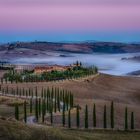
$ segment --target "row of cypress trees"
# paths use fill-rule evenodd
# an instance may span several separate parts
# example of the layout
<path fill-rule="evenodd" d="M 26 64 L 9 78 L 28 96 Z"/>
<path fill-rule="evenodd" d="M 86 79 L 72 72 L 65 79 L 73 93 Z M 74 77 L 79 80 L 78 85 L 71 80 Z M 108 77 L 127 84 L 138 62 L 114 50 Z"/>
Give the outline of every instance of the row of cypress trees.
<path fill-rule="evenodd" d="M 41 96 L 38 95 L 39 93 L 38 87 L 33 88 L 35 89 L 31 88 L 28 88 L 28 89 L 16 87 L 17 88 L 9 88 L 8 86 L 4 87 L 0 86 L 0 92 L 1 90 L 3 94 L 9 94 L 15 96 L 32 98 L 36 97 L 39 98 L 54 99 L 55 99 L 56 102 L 59 102 L 59 100 L 63 102 L 64 98 L 66 101 L 66 102 L 70 102 L 72 106 L 73 102 L 73 97 L 70 91 L 69 91 L 62 89 L 54 87 L 50 88 L 49 87 L 47 88 L 42 88 L 41 92 Z M 65 98 L 64 96 L 65 94 Z"/>
<path fill-rule="evenodd" d="M 42 122 L 44 122 L 44 120 L 46 113 L 50 113 L 51 123 L 53 123 L 53 113 L 58 111 L 61 112 L 66 111 L 70 108 L 72 108 L 74 103 L 74 99 L 73 94 L 69 91 L 62 89 L 52 87 L 50 90 L 50 88 L 44 89 L 42 87 L 41 96 L 38 95 L 38 91 L 37 86 L 34 93 L 34 96 L 28 96 L 31 98 L 26 98 L 26 100 L 29 100 L 29 108 L 30 114 L 34 113 L 35 115 L 36 120 L 37 122 L 42 115 Z M 17 104 L 15 107 L 15 113 L 16 111 L 15 117 L 18 120 L 19 117 L 16 117 L 20 115 L 16 115 L 17 114 L 19 114 L 19 111 L 17 111 Z M 26 105 L 24 102 L 24 113 L 27 118 L 27 114 L 26 107 L 28 102 L 26 102 Z M 26 119 L 23 120 L 26 122 Z M 18 91 L 17 94 L 15 95 L 18 95 Z M 27 97 L 27 93 L 26 96 L 24 97 Z"/>
<path fill-rule="evenodd" d="M 40 116 L 41 117 L 42 115 L 42 120 L 43 124 L 45 120 L 46 108 L 45 99 L 41 100 L 36 99 L 35 110 L 35 114 L 37 122 Z M 68 120 L 67 124 L 68 128 L 71 128 L 71 109 L 73 108 L 69 108 L 68 110 L 64 110 L 66 109 L 64 102 L 62 109 L 62 126 L 64 127 L 66 124 L 66 111 L 67 111 L 68 115 L 67 116 L 68 117 L 67 122 Z M 114 104 L 115 103 L 111 102 L 110 113 L 110 128 L 115 128 L 114 117 Z M 84 126 L 87 130 L 89 127 L 89 120 L 88 107 L 86 104 L 85 109 Z M 108 126 L 107 125 L 107 110 L 106 105 L 104 105 L 103 118 L 103 127 L 105 130 Z M 80 110 L 79 106 L 76 106 L 76 127 L 79 128 L 80 126 Z M 128 130 L 128 110 L 126 106 L 125 110 L 124 121 L 124 129 L 127 130 Z M 94 103 L 93 108 L 93 127 L 95 128 L 97 127 L 96 116 L 96 106 Z M 53 124 L 53 108 L 51 103 L 48 112 L 50 115 L 50 123 Z M 134 114 L 135 113 L 131 112 L 130 123 L 130 127 L 132 131 L 134 128 Z M 15 117 L 18 121 L 19 119 L 19 110 L 18 105 L 15 105 Z M 27 117 L 26 100 L 24 103 L 24 120 L 25 122 L 27 121 Z M 30 114 L 31 112 L 31 107 L 30 109 Z"/>

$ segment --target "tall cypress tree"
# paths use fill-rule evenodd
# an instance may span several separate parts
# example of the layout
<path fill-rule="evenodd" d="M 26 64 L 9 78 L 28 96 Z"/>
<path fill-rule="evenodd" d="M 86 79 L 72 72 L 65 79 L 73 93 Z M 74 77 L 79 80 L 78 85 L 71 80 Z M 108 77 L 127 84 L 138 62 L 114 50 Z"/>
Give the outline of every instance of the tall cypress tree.
<path fill-rule="evenodd" d="M 0 84 L 0 92 L 2 88 L 2 87 Z"/>
<path fill-rule="evenodd" d="M 39 98 L 38 104 L 39 116 L 41 116 L 41 99 Z"/>
<path fill-rule="evenodd" d="M 26 99 L 28 96 L 28 91 L 26 89 Z"/>
<path fill-rule="evenodd" d="M 57 102 L 57 106 L 59 113 L 60 111 L 60 100 L 59 89 L 58 89 Z"/>
<path fill-rule="evenodd" d="M 93 127 L 96 127 L 96 105 L 94 103 L 93 110 Z"/>
<path fill-rule="evenodd" d="M 55 97 L 54 101 L 55 99 L 54 104 L 54 112 L 56 112 L 57 108 L 57 100 L 56 93 L 56 89 L 55 92 Z"/>
<path fill-rule="evenodd" d="M 65 101 L 63 104 L 62 117 L 62 123 L 64 127 L 65 125 Z"/>
<path fill-rule="evenodd" d="M 17 103 L 15 106 L 15 119 L 18 120 L 19 120 L 19 107 Z"/>
<path fill-rule="evenodd" d="M 27 120 L 27 112 L 26 105 L 26 101 L 24 101 L 24 121 L 26 124 Z"/>
<path fill-rule="evenodd" d="M 114 127 L 114 104 L 112 100 L 111 105 L 111 113 L 110 111 L 111 115 L 110 113 L 111 126 L 112 130 Z"/>
<path fill-rule="evenodd" d="M 86 104 L 85 111 L 85 128 L 88 128 L 88 106 Z"/>
<path fill-rule="evenodd" d="M 46 105 L 46 109 L 48 113 L 49 107 L 49 97 L 47 93 L 47 98 L 46 103 L 47 101 Z"/>
<path fill-rule="evenodd" d="M 68 115 L 68 127 L 71 128 L 71 110 L 69 108 Z"/>
<path fill-rule="evenodd" d="M 38 96 L 38 90 L 36 86 L 35 91 L 35 95 L 37 99 Z"/>
<path fill-rule="evenodd" d="M 31 89 L 31 95 L 33 99 L 34 94 L 33 89 Z"/>
<path fill-rule="evenodd" d="M 76 111 L 76 121 L 77 127 L 78 129 L 80 125 L 80 121 L 79 110 L 79 106 L 77 106 Z"/>
<path fill-rule="evenodd" d="M 23 87 L 23 96 L 25 96 L 25 89 Z"/>
<path fill-rule="evenodd" d="M 131 112 L 131 128 L 133 131 L 134 127 L 134 112 Z"/>
<path fill-rule="evenodd" d="M 35 113 L 36 119 L 38 122 L 38 117 L 39 119 L 38 114 L 38 99 L 36 97 L 35 106 Z"/>
<path fill-rule="evenodd" d="M 44 90 L 42 86 L 41 94 L 41 98 L 43 98 L 44 94 Z"/>
<path fill-rule="evenodd" d="M 46 108 L 45 99 L 43 99 L 42 102 L 42 122 L 44 123 L 45 112 Z"/>
<path fill-rule="evenodd" d="M 104 129 L 105 128 L 107 128 L 107 115 L 106 110 L 106 106 L 105 104 L 104 109 L 103 122 Z"/>
<path fill-rule="evenodd" d="M 32 113 L 32 98 L 30 98 L 30 113 Z"/>
<path fill-rule="evenodd" d="M 125 130 L 128 130 L 128 115 L 127 106 L 125 109 Z"/>
<path fill-rule="evenodd" d="M 53 124 L 53 104 L 52 106 L 53 102 L 51 102 L 50 109 L 50 116 L 51 124 Z"/>

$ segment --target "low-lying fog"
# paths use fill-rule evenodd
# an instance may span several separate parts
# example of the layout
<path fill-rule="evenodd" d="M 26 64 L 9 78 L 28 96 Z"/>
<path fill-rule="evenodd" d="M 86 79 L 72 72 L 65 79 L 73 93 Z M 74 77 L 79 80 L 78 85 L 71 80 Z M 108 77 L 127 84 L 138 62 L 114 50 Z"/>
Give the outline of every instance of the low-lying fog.
<path fill-rule="evenodd" d="M 38 56 L 39 57 L 29 58 L 20 58 L 12 60 L 12 63 L 25 64 L 58 64 L 65 65 L 70 64 L 76 61 L 77 60 L 81 61 L 84 65 L 90 65 L 88 66 L 95 65 L 99 68 L 100 72 L 109 74 L 118 75 L 124 75 L 131 72 L 135 71 L 140 70 L 140 62 L 136 61 L 126 60 L 122 60 L 122 58 L 128 58 L 140 55 L 140 53 L 136 53 L 118 54 L 99 54 L 95 53 L 91 54 L 62 54 L 54 53 L 54 55 L 49 57 L 48 56 L 44 57 Z"/>

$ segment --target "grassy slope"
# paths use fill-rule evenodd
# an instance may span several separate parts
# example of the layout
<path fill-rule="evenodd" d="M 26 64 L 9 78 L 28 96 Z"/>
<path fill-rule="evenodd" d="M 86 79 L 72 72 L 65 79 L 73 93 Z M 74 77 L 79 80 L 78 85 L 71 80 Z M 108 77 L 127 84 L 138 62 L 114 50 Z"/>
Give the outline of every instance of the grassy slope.
<path fill-rule="evenodd" d="M 24 87 L 25 89 L 29 87 L 33 87 L 35 89 L 36 85 L 41 92 L 42 87 L 46 87 L 51 86 L 58 87 L 66 89 L 72 91 L 75 97 L 75 104 L 79 104 L 82 108 L 81 113 L 81 125 L 83 126 L 84 118 L 82 117 L 84 112 L 85 104 L 88 104 L 89 108 L 89 117 L 90 115 L 89 122 L 90 127 L 92 124 L 92 112 L 91 112 L 93 105 L 93 103 L 96 103 L 97 111 L 97 127 L 102 127 L 103 121 L 102 123 L 103 113 L 103 107 L 106 103 L 107 107 L 107 111 L 108 119 L 110 116 L 110 101 L 114 100 L 115 106 L 115 117 L 115 127 L 116 129 L 120 128 L 124 129 L 124 110 L 127 105 L 128 109 L 128 116 L 130 121 L 130 115 L 131 111 L 135 111 L 135 127 L 136 129 L 140 129 L 140 112 L 139 108 L 140 102 L 140 88 L 139 84 L 140 82 L 140 78 L 132 77 L 123 77 L 101 74 L 98 76 L 94 77 L 90 77 L 86 79 L 72 80 L 60 82 L 51 82 L 45 83 L 47 82 L 41 83 L 19 83 L 18 86 L 22 88 Z M 61 123 L 61 117 L 57 116 L 54 122 L 56 122 L 56 121 Z M 18 84 L 9 84 L 8 86 L 16 88 Z M 75 120 L 72 120 L 72 126 L 75 126 Z M 108 127 L 110 126 L 109 119 L 108 121 Z M 5 84 L 2 86 L 7 86 Z"/>
<path fill-rule="evenodd" d="M 72 130 L 53 128 L 49 128 L 45 126 L 44 127 L 40 126 L 37 127 L 33 126 L 28 126 L 22 123 L 18 122 L 11 120 L 13 121 L 8 120 L 10 121 L 0 119 L 0 140 L 94 140 L 109 140 L 107 139 L 114 140 L 139 140 L 140 138 L 140 132 L 127 132 L 111 131 L 95 130 L 97 131 L 90 130 L 92 131 L 80 130 Z"/>

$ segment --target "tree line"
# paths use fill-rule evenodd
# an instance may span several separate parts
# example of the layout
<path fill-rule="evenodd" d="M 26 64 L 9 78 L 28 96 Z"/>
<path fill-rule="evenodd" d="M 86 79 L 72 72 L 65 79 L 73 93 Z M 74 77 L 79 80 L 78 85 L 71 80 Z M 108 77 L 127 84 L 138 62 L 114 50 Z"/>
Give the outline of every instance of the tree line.
<path fill-rule="evenodd" d="M 66 102 L 65 101 L 62 107 L 61 114 L 62 121 L 61 122 L 63 127 L 73 128 L 72 123 L 73 118 L 71 117 L 75 117 L 75 123 L 77 128 L 80 128 L 81 126 L 80 117 L 81 119 L 80 113 L 81 115 L 80 110 L 81 110 L 79 106 L 80 105 L 74 106 L 72 106 L 67 109 L 66 104 Z M 113 130 L 114 128 L 115 130 L 115 123 L 114 116 L 115 118 L 114 109 L 114 102 L 111 102 L 110 109 L 110 117 L 107 116 L 107 109 L 106 105 L 104 105 L 103 114 L 103 121 L 102 128 L 105 129 L 109 128 Z M 35 107 L 35 114 L 37 122 L 39 117 L 42 117 L 42 123 L 46 122 L 45 121 L 46 108 L 45 101 L 46 100 L 42 100 L 41 102 L 38 100 L 36 100 Z M 125 131 L 129 130 L 133 130 L 135 129 L 134 118 L 134 112 L 131 112 L 130 116 L 130 120 L 128 120 L 128 110 L 126 106 L 124 113 L 124 129 Z M 85 105 L 84 118 L 84 128 L 87 129 L 89 128 L 89 120 L 89 114 L 88 105 Z M 93 104 L 92 116 L 92 126 L 93 128 L 97 128 L 97 123 L 96 108 L 96 104 Z M 53 116 L 55 112 L 55 110 L 52 106 L 52 104 L 51 103 L 48 111 L 47 109 L 47 113 L 50 114 L 50 124 L 52 125 L 54 124 L 53 120 L 54 120 Z M 15 105 L 15 117 L 18 121 L 19 119 L 19 109 L 18 105 Z M 27 112 L 26 108 L 27 104 L 25 100 L 24 105 L 24 121 L 27 122 Z M 71 115 L 73 108 L 75 108 L 75 116 Z M 31 104 L 30 102 L 30 114 L 31 112 Z M 128 127 L 129 125 L 130 127 L 130 128 Z M 111 123 L 108 123 L 109 122 Z"/>
<path fill-rule="evenodd" d="M 17 72 L 17 71 L 13 69 L 6 73 L 4 75 L 1 79 L 1 83 L 16 83 L 21 82 L 19 83 L 26 82 L 41 82 L 56 81 L 70 79 L 74 79 L 83 77 L 91 75 L 98 73 L 98 68 L 94 66 L 92 67 L 84 67 L 81 62 L 79 62 L 77 61 L 75 65 L 73 67 L 63 71 L 52 70 L 51 72 L 44 72 L 40 74 L 36 74 L 35 75 L 34 70 L 28 71 L 29 70 L 24 70 L 21 72 Z"/>

